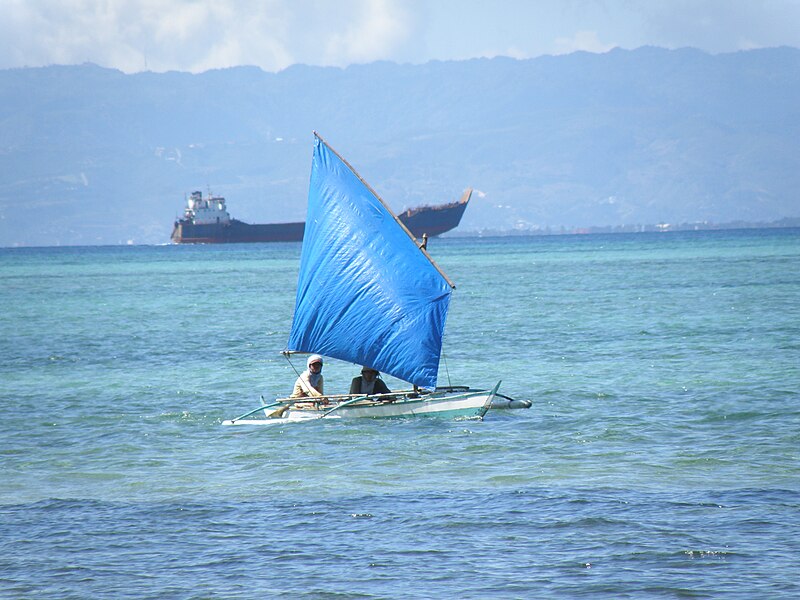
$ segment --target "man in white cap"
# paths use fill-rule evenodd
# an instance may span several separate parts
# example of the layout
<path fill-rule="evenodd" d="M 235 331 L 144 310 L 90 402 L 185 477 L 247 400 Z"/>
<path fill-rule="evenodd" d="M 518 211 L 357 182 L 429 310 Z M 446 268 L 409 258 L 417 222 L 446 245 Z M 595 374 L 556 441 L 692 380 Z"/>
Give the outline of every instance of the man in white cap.
<path fill-rule="evenodd" d="M 318 397 L 323 396 L 323 386 L 324 380 L 322 375 L 323 361 L 322 357 L 318 355 L 311 355 L 307 360 L 307 369 L 298 378 L 295 383 L 291 398 Z"/>

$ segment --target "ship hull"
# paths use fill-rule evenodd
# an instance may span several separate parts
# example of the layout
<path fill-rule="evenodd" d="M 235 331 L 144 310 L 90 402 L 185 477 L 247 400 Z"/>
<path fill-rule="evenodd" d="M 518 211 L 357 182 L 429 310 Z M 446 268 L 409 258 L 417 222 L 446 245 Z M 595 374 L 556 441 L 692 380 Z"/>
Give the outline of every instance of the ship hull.
<path fill-rule="evenodd" d="M 266 242 L 302 242 L 304 231 L 304 222 L 261 224 L 250 224 L 234 219 L 227 223 L 195 224 L 185 219 L 181 219 L 175 223 L 171 238 L 174 243 L 243 243 Z M 458 226 L 468 203 L 471 190 L 459 201 L 443 205 L 410 209 L 397 216 L 414 237 L 420 238 L 425 234 L 430 237 L 437 236 L 453 229 Z"/>
<path fill-rule="evenodd" d="M 432 238 L 453 229 L 458 226 L 468 204 L 459 202 L 448 205 L 407 211 L 397 216 L 415 238 L 420 238 L 425 234 Z"/>
<path fill-rule="evenodd" d="M 224 224 L 196 224 L 180 221 L 175 224 L 171 237 L 172 241 L 176 243 L 245 243 L 268 242 L 289 242 L 302 241 L 304 232 L 304 222 L 264 224 L 248 224 L 237 220 Z"/>

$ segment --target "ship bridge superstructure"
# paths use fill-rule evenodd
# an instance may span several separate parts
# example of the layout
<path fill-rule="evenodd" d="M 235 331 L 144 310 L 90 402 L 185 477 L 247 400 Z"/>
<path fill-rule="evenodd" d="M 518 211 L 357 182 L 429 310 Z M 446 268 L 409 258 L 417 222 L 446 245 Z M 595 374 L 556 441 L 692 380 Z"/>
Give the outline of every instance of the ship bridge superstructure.
<path fill-rule="evenodd" d="M 224 197 L 208 195 L 204 199 L 200 191 L 194 191 L 190 195 L 185 213 L 184 218 L 196 225 L 213 224 L 226 224 L 230 222 L 230 216 L 227 211 Z"/>

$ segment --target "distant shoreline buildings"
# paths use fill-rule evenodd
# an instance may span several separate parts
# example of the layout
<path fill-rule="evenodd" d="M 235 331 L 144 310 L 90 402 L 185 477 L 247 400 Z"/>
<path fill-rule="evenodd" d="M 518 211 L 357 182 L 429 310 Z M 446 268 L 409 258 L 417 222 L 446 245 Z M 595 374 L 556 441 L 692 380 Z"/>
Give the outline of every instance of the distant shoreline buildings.
<path fill-rule="evenodd" d="M 698 222 L 688 222 L 676 224 L 667 223 L 603 226 L 571 227 L 564 226 L 539 228 L 531 227 L 523 227 L 512 229 L 497 229 L 463 230 L 451 232 L 447 237 L 474 237 L 537 236 L 595 234 L 624 233 L 654 233 L 667 232 L 754 229 L 800 228 L 800 217 L 794 217 L 768 222 L 746 221 L 734 221 L 723 223 L 715 223 L 706 221 Z"/>

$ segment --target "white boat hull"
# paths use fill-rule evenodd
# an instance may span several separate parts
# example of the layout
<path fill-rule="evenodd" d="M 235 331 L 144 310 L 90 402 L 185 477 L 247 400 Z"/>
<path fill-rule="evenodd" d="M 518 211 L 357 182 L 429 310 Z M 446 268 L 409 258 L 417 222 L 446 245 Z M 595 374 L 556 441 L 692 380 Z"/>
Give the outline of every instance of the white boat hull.
<path fill-rule="evenodd" d="M 395 395 L 388 400 L 367 397 L 357 398 L 327 404 L 320 402 L 303 402 L 259 410 L 260 416 L 249 414 L 240 418 L 223 421 L 223 425 L 257 425 L 325 418 L 401 418 L 405 417 L 482 418 L 491 405 L 500 383 L 491 390 L 440 391 L 424 394 L 413 394 Z"/>

